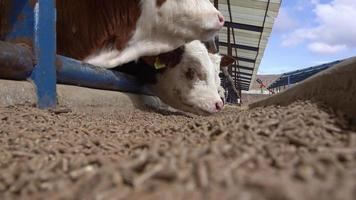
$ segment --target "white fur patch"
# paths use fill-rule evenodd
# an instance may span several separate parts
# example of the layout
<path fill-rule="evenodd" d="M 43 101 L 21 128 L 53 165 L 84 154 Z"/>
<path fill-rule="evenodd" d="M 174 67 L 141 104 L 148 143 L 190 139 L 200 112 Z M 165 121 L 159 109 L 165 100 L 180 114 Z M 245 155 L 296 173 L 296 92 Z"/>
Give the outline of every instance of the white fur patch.
<path fill-rule="evenodd" d="M 114 49 L 103 49 L 97 53 L 90 56 L 85 59 L 84 58 L 84 62 L 97 66 L 99 66 L 105 68 L 110 68 L 107 66 L 110 66 L 110 62 L 111 60 L 116 58 L 119 57 L 120 53 L 118 50 Z"/>

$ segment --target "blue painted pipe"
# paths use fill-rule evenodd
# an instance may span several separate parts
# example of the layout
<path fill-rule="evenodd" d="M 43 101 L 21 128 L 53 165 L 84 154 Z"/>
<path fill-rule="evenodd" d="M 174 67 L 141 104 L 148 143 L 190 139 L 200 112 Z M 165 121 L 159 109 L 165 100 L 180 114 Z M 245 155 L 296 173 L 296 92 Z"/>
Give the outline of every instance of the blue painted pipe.
<path fill-rule="evenodd" d="M 57 56 L 57 83 L 67 84 L 92 88 L 99 89 L 127 92 L 145 94 L 151 95 L 147 88 L 145 88 L 143 84 L 141 84 L 133 77 L 120 72 L 109 70 L 91 65 L 72 59 L 62 56 Z"/>
<path fill-rule="evenodd" d="M 37 101 L 37 107 L 42 108 L 55 108 L 57 103 L 56 80 L 56 68 L 55 64 L 56 58 L 56 19 L 55 0 L 41 0 L 36 3 L 34 10 L 34 15 L 35 23 L 33 28 L 34 40 L 33 42 L 34 46 L 34 51 L 36 58 L 37 63 L 31 75 L 31 79 L 36 87 Z"/>
<path fill-rule="evenodd" d="M 62 56 L 57 56 L 56 65 L 57 82 L 59 83 L 78 86 L 107 90 L 126 92 L 150 95 L 153 95 L 145 86 L 140 83 L 133 77 L 120 72 L 105 69 Z M 20 80 L 25 80 L 29 78 L 34 69 L 35 63 L 33 55 L 29 49 L 23 46 L 0 41 L 0 78 Z"/>
<path fill-rule="evenodd" d="M 23 80 L 29 77 L 33 71 L 34 65 L 34 58 L 32 53 L 30 49 L 22 45 L 13 44 L 1 41 L 0 42 L 0 78 L 7 79 L 19 80 Z"/>

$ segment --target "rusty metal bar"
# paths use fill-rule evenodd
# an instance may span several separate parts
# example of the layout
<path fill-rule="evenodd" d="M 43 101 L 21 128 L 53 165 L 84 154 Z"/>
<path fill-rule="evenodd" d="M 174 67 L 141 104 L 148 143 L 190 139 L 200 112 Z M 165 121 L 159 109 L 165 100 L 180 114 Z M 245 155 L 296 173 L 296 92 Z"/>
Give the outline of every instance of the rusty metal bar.
<path fill-rule="evenodd" d="M 12 44 L 6 42 L 0 41 L 0 78 L 6 79 L 23 80 L 29 77 L 34 67 L 34 58 L 30 49 L 22 45 Z"/>

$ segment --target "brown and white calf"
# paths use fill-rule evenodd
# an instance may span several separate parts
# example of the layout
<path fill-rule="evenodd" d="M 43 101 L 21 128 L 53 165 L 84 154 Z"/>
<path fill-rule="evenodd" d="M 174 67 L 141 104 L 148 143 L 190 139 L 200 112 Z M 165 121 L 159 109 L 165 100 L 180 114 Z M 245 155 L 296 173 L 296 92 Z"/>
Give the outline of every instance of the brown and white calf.
<path fill-rule="evenodd" d="M 107 68 L 112 68 L 125 63 L 138 59 L 139 57 L 156 55 L 171 51 L 188 42 L 195 40 L 201 40 L 205 41 L 211 39 L 222 27 L 224 23 L 224 18 L 209 0 L 56 0 L 57 12 L 57 43 L 58 53 L 67 56 L 84 61 L 91 64 Z"/>
<path fill-rule="evenodd" d="M 154 94 L 160 98 L 163 102 L 172 107 L 181 110 L 201 115 L 213 114 L 222 110 L 224 105 L 223 98 L 220 94 L 225 93 L 220 84 L 220 79 L 219 75 L 221 67 L 227 66 L 234 62 L 233 58 L 208 53 L 207 48 L 199 41 L 193 41 L 170 52 L 150 57 L 144 57 L 135 62 L 131 62 L 115 69 L 137 76 L 142 82 L 147 84 Z"/>

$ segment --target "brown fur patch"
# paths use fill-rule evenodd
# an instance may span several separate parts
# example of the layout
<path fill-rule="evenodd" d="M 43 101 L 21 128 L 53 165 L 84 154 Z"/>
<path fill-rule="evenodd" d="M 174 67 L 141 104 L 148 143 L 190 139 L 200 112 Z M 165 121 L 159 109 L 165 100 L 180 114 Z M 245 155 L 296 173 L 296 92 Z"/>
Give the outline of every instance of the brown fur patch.
<path fill-rule="evenodd" d="M 138 62 L 133 61 L 120 66 L 113 69 L 112 70 L 118 71 L 134 76 L 143 84 L 149 84 L 153 85 L 157 83 L 157 74 L 162 73 L 166 70 L 165 68 L 158 70 L 156 70 L 153 66 L 149 65 L 142 60 L 140 59 L 139 58 Z"/>
<path fill-rule="evenodd" d="M 157 56 L 149 56 L 143 57 L 136 62 L 135 61 L 127 63 L 123 65 L 116 67 L 114 70 L 126 73 L 134 76 L 141 82 L 146 84 L 150 84 L 152 85 L 157 83 L 157 74 L 161 74 L 165 72 L 166 71 L 168 67 L 175 67 L 179 62 L 180 64 L 184 51 L 185 47 L 180 47 L 173 51 L 163 54 L 161 54 Z M 159 57 L 161 61 L 161 63 L 163 63 L 167 65 L 167 67 L 160 69 L 155 69 L 154 64 L 156 60 L 157 57 Z"/>
<path fill-rule="evenodd" d="M 193 74 L 191 74 L 192 73 L 192 72 L 188 72 L 190 73 L 189 76 L 190 75 L 194 75 L 195 77 L 196 75 L 198 79 L 203 81 L 206 80 L 207 80 L 207 73 L 203 71 L 194 70 L 192 67 L 191 71 L 192 69 L 193 71 Z M 189 60 L 190 60 L 190 64 L 191 66 L 195 66 L 202 65 L 200 61 L 200 60 L 197 59 L 193 57 L 190 57 Z M 191 79 L 187 79 L 189 80 L 193 80 L 194 78 L 194 77 Z M 202 67 L 204 67 L 203 65 Z M 189 78 L 191 78 L 190 76 Z"/>
<path fill-rule="evenodd" d="M 162 6 L 166 1 L 167 0 L 156 0 L 156 5 L 158 8 Z"/>
<path fill-rule="evenodd" d="M 185 47 L 183 46 L 172 51 L 167 53 L 163 53 L 159 55 L 158 56 L 158 57 L 163 65 L 164 64 L 168 67 L 172 67 L 172 68 L 179 64 L 181 62 L 183 55 L 185 51 Z M 154 66 L 157 56 L 147 56 L 142 58 L 146 63 L 152 66 Z"/>
<path fill-rule="evenodd" d="M 185 77 L 189 80 L 193 80 L 195 76 L 195 73 L 193 69 L 191 68 L 190 67 L 186 73 L 185 72 Z"/>
<path fill-rule="evenodd" d="M 74 0 L 56 0 L 57 12 L 57 41 L 58 53 L 67 56 L 81 60 L 92 54 L 97 50 L 110 46 L 119 50 L 122 50 L 131 38 L 136 26 L 137 20 L 141 14 L 140 1 L 138 0 L 127 0 L 123 1 L 119 0 Z"/>
<path fill-rule="evenodd" d="M 199 79 L 205 81 L 203 80 L 207 80 L 207 74 L 204 72 L 200 73 L 197 74 L 197 75 Z"/>
<path fill-rule="evenodd" d="M 228 67 L 234 63 L 236 61 L 233 57 L 225 55 L 222 55 L 221 60 L 220 68 L 221 67 Z"/>
<path fill-rule="evenodd" d="M 11 0 L 0 0 L 0 40 L 4 40 L 7 33 L 10 32 L 11 28 L 11 26 L 9 22 L 10 14 L 10 10 L 13 5 L 12 4 Z"/>

